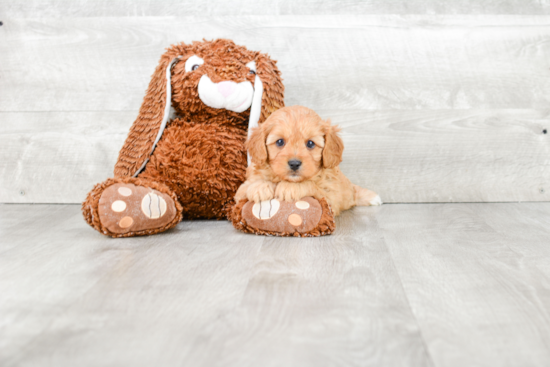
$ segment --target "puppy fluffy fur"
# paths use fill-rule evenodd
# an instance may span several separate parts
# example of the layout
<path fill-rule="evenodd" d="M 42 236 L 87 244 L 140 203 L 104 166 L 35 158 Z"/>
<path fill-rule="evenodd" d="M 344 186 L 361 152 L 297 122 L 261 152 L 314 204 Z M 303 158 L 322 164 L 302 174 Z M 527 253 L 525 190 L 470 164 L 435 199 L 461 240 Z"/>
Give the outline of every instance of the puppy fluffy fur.
<path fill-rule="evenodd" d="M 247 171 L 247 179 L 238 190 L 235 197 L 236 202 L 245 199 L 258 202 L 275 198 L 286 201 L 297 201 L 306 196 L 311 196 L 317 199 L 325 198 L 330 205 L 335 215 L 356 205 L 378 205 L 382 204 L 379 196 L 374 192 L 351 183 L 337 167 L 341 163 L 344 146 L 342 139 L 338 136 L 339 128 L 331 125 L 330 120 L 323 121 L 312 109 L 300 106 L 292 106 L 277 110 L 259 127 L 254 130 L 246 143 L 252 162 Z M 299 161 L 299 168 L 292 169 L 291 164 L 295 168 Z"/>

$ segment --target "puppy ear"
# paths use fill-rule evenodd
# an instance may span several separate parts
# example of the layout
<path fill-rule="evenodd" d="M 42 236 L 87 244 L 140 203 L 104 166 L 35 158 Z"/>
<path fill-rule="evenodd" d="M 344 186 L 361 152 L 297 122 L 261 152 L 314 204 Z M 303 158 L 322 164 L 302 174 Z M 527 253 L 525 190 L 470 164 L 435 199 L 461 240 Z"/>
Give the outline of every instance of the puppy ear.
<path fill-rule="evenodd" d="M 171 94 L 171 84 L 167 82 L 171 79 L 171 68 L 177 62 L 180 55 L 185 55 L 189 46 L 181 43 L 169 48 L 162 56 L 150 82 L 137 118 L 130 129 L 128 136 L 120 152 L 114 171 L 115 177 L 124 177 L 137 175 L 144 167 L 161 135 L 169 116 L 170 109 L 172 101 Z"/>
<path fill-rule="evenodd" d="M 327 121 L 328 124 L 325 136 L 325 145 L 322 153 L 323 167 L 326 168 L 334 168 L 338 166 L 342 160 L 342 157 L 344 148 L 344 144 L 338 133 L 341 129 L 337 126 L 331 126 L 329 121 Z"/>
<path fill-rule="evenodd" d="M 254 60 L 246 65 L 253 68 L 256 74 L 254 86 L 254 93 L 252 105 L 250 111 L 249 125 L 248 126 L 250 136 L 252 130 L 263 124 L 269 117 L 272 113 L 280 108 L 284 107 L 284 87 L 282 83 L 281 73 L 276 66 L 276 61 L 273 60 L 266 54 L 255 52 Z M 248 165 L 254 160 L 251 157 L 252 153 L 248 151 Z"/>
<path fill-rule="evenodd" d="M 262 127 L 257 127 L 252 130 L 252 132 L 247 141 L 246 146 L 252 162 L 257 166 L 260 166 L 267 163 L 267 157 L 268 157 L 266 145 L 265 144 L 266 138 L 264 133 Z"/>

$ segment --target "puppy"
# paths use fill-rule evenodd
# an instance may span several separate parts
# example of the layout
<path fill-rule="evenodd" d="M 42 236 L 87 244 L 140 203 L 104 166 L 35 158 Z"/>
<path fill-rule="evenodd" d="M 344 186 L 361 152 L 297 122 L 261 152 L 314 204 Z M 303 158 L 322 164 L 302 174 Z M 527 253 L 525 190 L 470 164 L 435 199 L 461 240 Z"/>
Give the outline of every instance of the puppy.
<path fill-rule="evenodd" d="M 259 127 L 254 129 L 246 144 L 252 161 L 247 171 L 247 179 L 239 188 L 235 197 L 236 202 L 245 199 L 258 202 L 275 198 L 284 201 L 298 201 L 304 197 L 311 196 L 317 199 L 325 198 L 331 207 L 335 216 L 356 205 L 381 205 L 382 201 L 375 192 L 352 184 L 339 168 L 344 148 L 343 140 L 338 136 L 339 128 L 331 125 L 329 120 L 324 121 L 313 110 L 300 106 L 292 106 L 277 110 Z"/>

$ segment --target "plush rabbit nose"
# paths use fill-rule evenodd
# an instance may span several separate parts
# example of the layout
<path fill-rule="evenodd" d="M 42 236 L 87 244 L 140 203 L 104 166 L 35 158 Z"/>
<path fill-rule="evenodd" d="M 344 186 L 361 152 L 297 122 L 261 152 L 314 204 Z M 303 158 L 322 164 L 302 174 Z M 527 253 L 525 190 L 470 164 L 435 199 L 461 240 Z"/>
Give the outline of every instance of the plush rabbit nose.
<path fill-rule="evenodd" d="M 219 92 L 225 97 L 226 97 L 230 95 L 235 91 L 236 87 L 236 83 L 231 81 L 226 81 L 218 83 L 217 87 Z"/>

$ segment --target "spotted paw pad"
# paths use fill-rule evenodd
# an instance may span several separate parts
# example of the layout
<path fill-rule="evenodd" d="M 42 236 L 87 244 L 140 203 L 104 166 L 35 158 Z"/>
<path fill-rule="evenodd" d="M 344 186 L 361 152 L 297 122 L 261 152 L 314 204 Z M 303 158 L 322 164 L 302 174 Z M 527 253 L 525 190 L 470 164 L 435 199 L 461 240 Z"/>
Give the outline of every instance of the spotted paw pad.
<path fill-rule="evenodd" d="M 172 221 L 177 214 L 174 202 L 170 196 L 153 189 L 142 186 L 137 186 L 133 184 L 114 184 L 105 189 L 100 198 L 98 208 L 101 224 L 110 231 L 117 234 L 153 229 L 161 228 Z"/>
<path fill-rule="evenodd" d="M 319 202 L 315 198 L 307 197 L 299 201 L 295 202 L 287 202 L 274 199 L 258 203 L 248 202 L 242 207 L 242 215 L 249 225 L 260 230 L 278 233 L 295 233 L 293 232 L 305 233 L 311 231 L 319 224 L 322 213 L 322 208 Z"/>
<path fill-rule="evenodd" d="M 257 203 L 255 203 L 252 208 L 252 214 L 258 219 L 262 220 L 266 220 L 271 218 L 276 215 L 279 210 L 280 206 L 280 202 L 275 199 L 264 201 Z"/>

